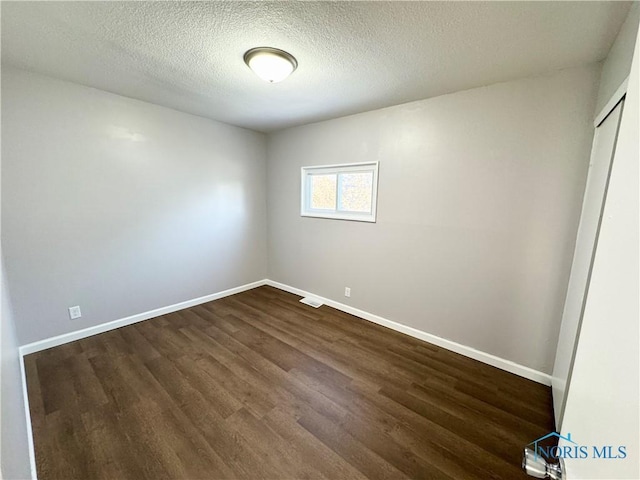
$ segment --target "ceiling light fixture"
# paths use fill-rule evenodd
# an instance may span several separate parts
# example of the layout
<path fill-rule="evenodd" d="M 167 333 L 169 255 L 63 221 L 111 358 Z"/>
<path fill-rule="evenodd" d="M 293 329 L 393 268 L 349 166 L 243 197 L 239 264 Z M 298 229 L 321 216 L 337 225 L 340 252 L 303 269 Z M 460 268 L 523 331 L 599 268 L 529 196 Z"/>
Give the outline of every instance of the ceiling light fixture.
<path fill-rule="evenodd" d="M 259 47 L 248 50 L 244 55 L 244 61 L 254 72 L 258 76 L 264 80 L 271 83 L 277 83 L 287 78 L 298 66 L 297 61 L 291 54 L 282 50 L 270 47 Z"/>

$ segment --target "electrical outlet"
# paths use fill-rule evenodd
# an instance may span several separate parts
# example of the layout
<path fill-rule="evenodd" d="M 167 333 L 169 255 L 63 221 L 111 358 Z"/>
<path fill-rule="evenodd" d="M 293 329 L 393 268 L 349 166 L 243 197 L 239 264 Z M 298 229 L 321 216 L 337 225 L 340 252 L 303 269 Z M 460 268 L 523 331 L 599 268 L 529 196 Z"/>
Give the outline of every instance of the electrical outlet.
<path fill-rule="evenodd" d="M 71 320 L 76 319 L 81 317 L 82 316 L 81 311 L 79 306 L 72 306 L 74 307 L 69 307 L 69 316 Z"/>
<path fill-rule="evenodd" d="M 351 291 L 350 287 L 345 287 L 345 297 L 350 297 L 351 295 Z"/>

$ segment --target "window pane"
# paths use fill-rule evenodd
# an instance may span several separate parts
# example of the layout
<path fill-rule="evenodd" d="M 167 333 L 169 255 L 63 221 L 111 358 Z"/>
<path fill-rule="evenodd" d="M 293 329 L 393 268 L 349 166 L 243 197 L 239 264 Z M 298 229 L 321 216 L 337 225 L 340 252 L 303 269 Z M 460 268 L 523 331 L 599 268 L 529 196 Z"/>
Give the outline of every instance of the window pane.
<path fill-rule="evenodd" d="M 378 169 L 378 162 L 359 163 L 309 167 L 301 167 L 301 197 L 300 216 L 305 216 L 367 222 L 376 222 L 376 205 Z"/>
<path fill-rule="evenodd" d="M 370 213 L 372 208 L 372 200 L 373 172 L 360 172 L 356 173 L 340 173 L 340 190 L 338 210 L 349 212 L 355 212 Z"/>
<path fill-rule="evenodd" d="M 336 208 L 337 175 L 333 174 L 326 175 L 310 175 L 310 186 L 311 190 L 310 197 L 310 208 L 316 210 L 335 210 Z"/>

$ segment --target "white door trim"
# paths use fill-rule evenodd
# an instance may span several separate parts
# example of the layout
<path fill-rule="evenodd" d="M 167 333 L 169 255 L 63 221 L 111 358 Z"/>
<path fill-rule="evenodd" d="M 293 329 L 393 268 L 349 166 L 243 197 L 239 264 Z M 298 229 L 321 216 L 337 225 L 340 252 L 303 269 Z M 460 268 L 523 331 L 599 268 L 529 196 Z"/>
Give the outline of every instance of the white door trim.
<path fill-rule="evenodd" d="M 621 84 L 609 100 L 600 111 L 595 118 L 594 123 L 594 128 L 597 128 L 614 109 L 621 99 L 625 96 L 627 92 L 628 82 L 629 78 L 627 77 Z"/>

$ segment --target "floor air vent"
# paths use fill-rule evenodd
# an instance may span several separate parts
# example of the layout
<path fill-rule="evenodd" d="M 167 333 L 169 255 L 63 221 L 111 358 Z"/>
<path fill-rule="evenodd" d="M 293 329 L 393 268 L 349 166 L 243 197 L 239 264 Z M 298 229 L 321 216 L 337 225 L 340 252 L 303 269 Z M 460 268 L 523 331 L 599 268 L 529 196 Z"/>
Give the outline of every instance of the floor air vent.
<path fill-rule="evenodd" d="M 302 299 L 301 298 L 300 302 L 315 308 L 318 308 L 323 305 L 323 304 L 324 303 L 317 299 L 310 297 L 306 297 Z"/>

